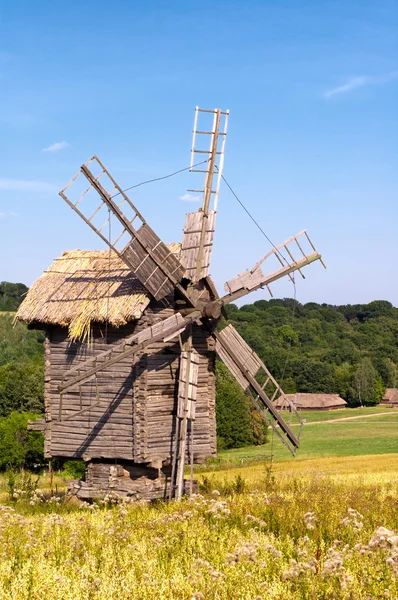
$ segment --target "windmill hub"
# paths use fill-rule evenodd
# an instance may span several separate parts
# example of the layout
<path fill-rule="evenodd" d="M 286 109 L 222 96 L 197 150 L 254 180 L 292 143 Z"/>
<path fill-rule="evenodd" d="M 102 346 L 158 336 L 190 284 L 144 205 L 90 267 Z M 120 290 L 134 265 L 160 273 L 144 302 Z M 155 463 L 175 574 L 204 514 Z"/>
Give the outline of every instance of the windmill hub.
<path fill-rule="evenodd" d="M 203 316 L 211 319 L 215 319 L 216 320 L 220 318 L 222 310 L 222 305 L 219 301 L 215 300 L 217 301 L 211 301 L 207 303 L 204 307 L 202 311 Z"/>

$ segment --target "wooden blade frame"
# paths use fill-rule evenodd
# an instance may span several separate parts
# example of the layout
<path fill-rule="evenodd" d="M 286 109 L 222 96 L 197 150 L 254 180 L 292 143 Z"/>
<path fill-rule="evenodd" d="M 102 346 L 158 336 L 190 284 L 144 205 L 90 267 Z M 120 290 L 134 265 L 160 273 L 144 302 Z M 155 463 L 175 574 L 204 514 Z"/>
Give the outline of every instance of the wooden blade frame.
<path fill-rule="evenodd" d="M 126 264 L 156 300 L 160 300 L 169 294 L 177 287 L 186 298 L 190 300 L 189 294 L 179 285 L 185 269 L 174 255 L 147 224 L 144 218 L 106 169 L 97 156 L 93 156 L 88 163 L 82 165 L 81 170 L 59 194 L 68 204 Z M 90 184 L 75 203 L 66 195 L 66 190 L 75 183 L 81 172 Z M 102 202 L 93 211 L 89 209 L 90 216 L 85 216 L 83 207 L 85 198 L 91 190 L 95 190 Z M 110 222 L 114 216 L 122 227 L 117 232 L 117 239 L 108 239 L 103 232 L 107 225 L 111 231 Z M 97 227 L 94 223 L 105 207 L 109 212 L 109 216 L 101 227 Z M 104 185 L 99 181 L 101 177 L 113 186 L 111 190 L 106 190 Z M 121 209 L 122 204 L 132 212 L 132 218 L 128 218 Z M 122 249 L 118 248 L 118 242 L 127 238 L 127 243 Z M 99 175 L 94 176 L 91 164 L 100 169 Z M 122 200 L 118 205 L 112 198 L 116 195 L 120 195 Z M 141 224 L 138 229 L 132 224 L 136 221 Z"/>
<path fill-rule="evenodd" d="M 184 229 L 181 251 L 181 262 L 186 269 L 185 273 L 185 277 L 192 280 L 196 278 L 200 247 L 202 247 L 201 260 L 201 267 L 199 279 L 208 276 L 215 228 L 216 211 L 212 210 L 205 215 L 200 211 L 187 214 Z M 204 233 L 201 232 L 204 228 Z"/>
<path fill-rule="evenodd" d="M 315 248 L 306 231 L 304 230 L 287 240 L 264 256 L 251 270 L 247 270 L 234 278 L 226 282 L 224 287 L 227 294 L 221 298 L 222 303 L 226 304 L 244 296 L 251 292 L 266 286 L 271 296 L 270 284 L 279 279 L 287 275 L 293 281 L 291 274 L 298 270 L 303 278 L 302 268 L 318 260 L 326 268 L 322 260 L 322 256 Z M 263 274 L 261 266 L 267 258 L 275 256 L 278 261 L 282 265 L 280 269 L 268 275 Z M 306 240 L 313 251 L 308 254 L 304 252 L 302 245 L 298 239 L 303 236 Z M 295 244 L 299 250 L 301 255 L 298 259 L 295 258 L 289 244 Z M 281 250 L 285 251 L 289 258 L 287 260 Z"/>
<path fill-rule="evenodd" d="M 197 282 L 209 274 L 210 257 L 212 248 L 219 190 L 222 174 L 224 158 L 224 152 L 228 125 L 229 111 L 223 111 L 219 109 L 209 110 L 196 107 L 191 154 L 191 172 L 205 173 L 205 181 L 203 189 L 187 191 L 204 194 L 201 211 L 187 214 L 185 223 L 181 257 L 181 261 L 187 269 L 185 276 L 193 281 Z M 198 119 L 201 114 L 203 119 L 206 115 L 213 116 L 212 130 L 198 129 Z M 198 153 L 202 157 L 207 157 L 206 169 L 198 169 L 193 166 L 198 157 Z M 205 140 L 210 138 L 209 149 L 204 149 L 197 143 L 199 139 Z M 218 159 L 219 165 L 215 164 Z"/>
<path fill-rule="evenodd" d="M 299 420 L 301 427 L 303 423 L 292 402 L 286 397 L 281 388 L 258 356 L 246 343 L 233 326 L 230 325 L 219 333 L 212 333 L 216 340 L 216 350 L 220 357 L 242 388 L 251 398 L 254 404 L 290 452 L 294 455 L 299 445 L 299 440 L 301 429 L 297 436 L 293 432 L 289 426 L 282 417 L 274 404 L 281 396 L 286 404 Z M 264 382 L 262 385 L 255 379 L 261 369 L 264 373 Z M 275 388 L 273 394 L 270 399 L 266 392 L 267 385 Z"/>

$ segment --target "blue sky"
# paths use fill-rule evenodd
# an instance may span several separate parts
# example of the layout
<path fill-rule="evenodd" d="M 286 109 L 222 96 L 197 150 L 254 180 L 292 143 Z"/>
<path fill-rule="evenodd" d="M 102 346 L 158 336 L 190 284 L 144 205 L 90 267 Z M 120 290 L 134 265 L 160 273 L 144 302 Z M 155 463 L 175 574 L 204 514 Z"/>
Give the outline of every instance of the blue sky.
<path fill-rule="evenodd" d="M 30 285 L 64 249 L 101 247 L 95 236 L 64 203 L 57 193 L 95 152 L 123 187 L 188 166 L 194 107 L 231 109 L 224 175 L 275 244 L 306 227 L 328 266 L 327 271 L 317 264 L 308 268 L 306 281 L 298 281 L 297 298 L 302 302 L 354 303 L 386 298 L 398 306 L 398 288 L 395 265 L 397 256 L 398 60 L 398 1 L 259 0 L 218 2 L 95 0 L 59 2 L 0 1 L 0 280 L 21 281 Z M 253 264 L 270 248 L 226 188 L 222 185 L 211 271 L 221 291 L 223 282 Z M 193 174 L 187 173 L 138 189 L 130 196 L 164 242 L 180 240 L 185 213 L 197 209 L 194 203 L 181 200 L 187 189 L 201 184 Z M 287 281 L 273 285 L 274 296 L 293 296 L 292 285 Z M 249 300 L 268 296 L 263 291 Z"/>

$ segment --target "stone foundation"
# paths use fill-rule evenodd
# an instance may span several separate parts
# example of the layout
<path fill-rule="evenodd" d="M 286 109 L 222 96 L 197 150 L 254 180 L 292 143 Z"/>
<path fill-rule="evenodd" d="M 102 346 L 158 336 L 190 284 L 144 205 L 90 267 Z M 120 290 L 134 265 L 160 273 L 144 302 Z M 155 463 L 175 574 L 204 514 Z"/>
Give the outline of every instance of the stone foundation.
<path fill-rule="evenodd" d="M 68 485 L 68 492 L 82 500 L 93 499 L 101 499 L 110 494 L 133 501 L 142 500 L 168 499 L 170 488 L 170 468 L 157 468 L 125 462 L 111 463 L 105 463 L 89 462 L 86 468 L 85 481 L 70 481 Z M 189 494 L 189 481 L 185 481 L 185 493 Z M 193 491 L 197 493 L 198 483 L 193 481 Z"/>

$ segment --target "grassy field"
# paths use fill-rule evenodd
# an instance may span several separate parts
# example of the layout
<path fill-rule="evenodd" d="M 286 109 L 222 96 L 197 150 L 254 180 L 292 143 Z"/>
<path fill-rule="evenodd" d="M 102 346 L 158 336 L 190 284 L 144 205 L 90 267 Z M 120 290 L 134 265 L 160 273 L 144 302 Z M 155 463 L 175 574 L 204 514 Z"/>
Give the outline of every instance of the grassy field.
<path fill-rule="evenodd" d="M 378 415 L 382 413 L 393 413 L 398 414 L 398 411 L 385 405 L 378 405 L 374 407 L 352 408 L 347 408 L 339 410 L 327 411 L 318 410 L 302 411 L 299 413 L 302 419 L 307 423 L 330 420 L 345 419 L 355 417 L 369 417 L 372 415 Z"/>
<path fill-rule="evenodd" d="M 10 500 L 6 476 L 0 479 L 0 600 L 212 600 L 372 600 L 398 597 L 398 475 L 397 412 L 384 416 L 379 412 L 358 420 L 309 425 L 302 430 L 302 449 L 297 458 L 288 457 L 280 443 L 273 440 L 274 462 L 269 462 L 270 446 L 223 452 L 219 461 L 197 470 L 197 477 L 201 485 L 200 494 L 180 502 L 125 505 L 111 499 L 91 505 L 62 497 L 62 493 L 50 494 L 46 477 L 39 482 L 40 492 L 20 480 L 15 483 L 16 497 Z M 66 480 L 59 476 L 54 482 L 61 493 Z"/>
<path fill-rule="evenodd" d="M 236 466 L 255 460 L 269 461 L 272 453 L 275 459 L 292 460 L 296 461 L 305 458 L 329 456 L 351 456 L 384 454 L 398 452 L 398 410 L 379 407 L 376 408 L 352 409 L 331 412 L 317 411 L 304 411 L 300 413 L 307 421 L 302 430 L 300 438 L 300 447 L 294 459 L 276 435 L 270 433 L 271 443 L 264 446 L 256 446 L 219 452 L 218 458 L 214 460 L 214 467 L 231 465 Z M 332 423 L 310 424 L 323 420 L 348 418 L 353 416 L 362 418 L 338 420 Z"/>

